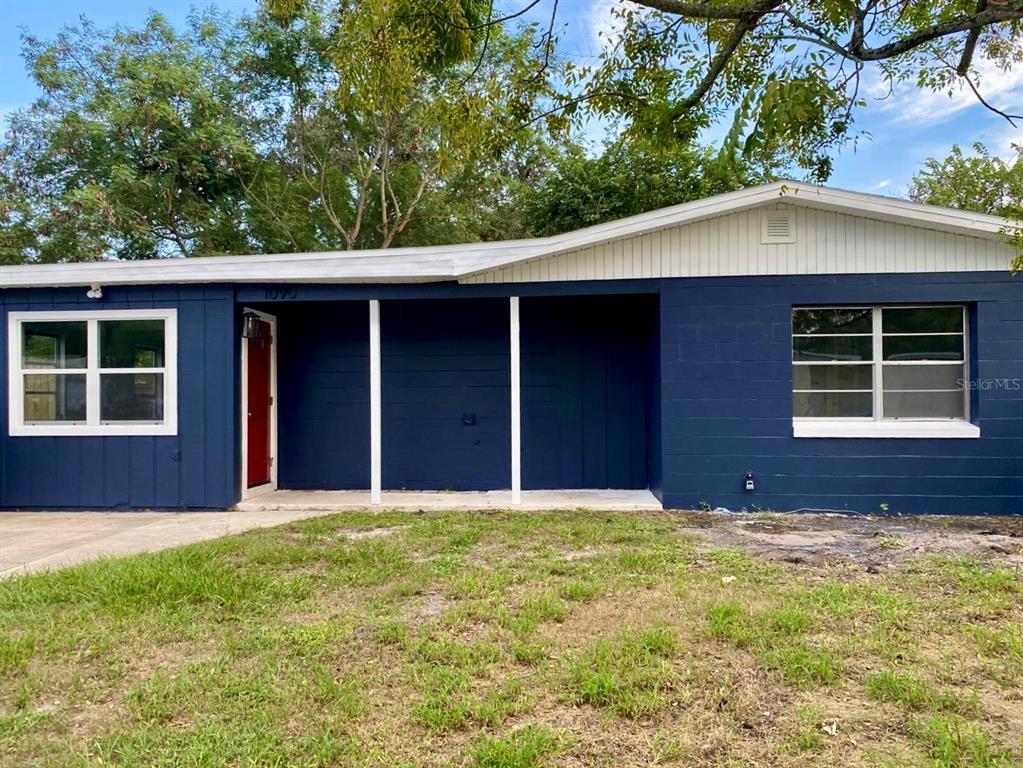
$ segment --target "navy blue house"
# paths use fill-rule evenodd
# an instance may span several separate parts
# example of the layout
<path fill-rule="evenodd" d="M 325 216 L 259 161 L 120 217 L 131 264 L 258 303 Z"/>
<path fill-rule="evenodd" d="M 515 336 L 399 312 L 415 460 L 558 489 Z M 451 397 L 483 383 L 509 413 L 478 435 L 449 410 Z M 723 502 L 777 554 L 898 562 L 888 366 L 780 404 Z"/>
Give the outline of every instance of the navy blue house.
<path fill-rule="evenodd" d="M 550 238 L 365 252 L 243 256 L 145 262 L 0 267 L 0 353 L 6 362 L 0 397 L 0 507 L 32 509 L 217 509 L 268 490 L 366 490 L 375 503 L 392 490 L 505 490 L 512 505 L 531 491 L 554 489 L 646 489 L 665 507 L 924 513 L 1018 513 L 1023 511 L 1023 283 L 1008 272 L 1013 255 L 997 218 L 789 182 L 744 190 Z"/>

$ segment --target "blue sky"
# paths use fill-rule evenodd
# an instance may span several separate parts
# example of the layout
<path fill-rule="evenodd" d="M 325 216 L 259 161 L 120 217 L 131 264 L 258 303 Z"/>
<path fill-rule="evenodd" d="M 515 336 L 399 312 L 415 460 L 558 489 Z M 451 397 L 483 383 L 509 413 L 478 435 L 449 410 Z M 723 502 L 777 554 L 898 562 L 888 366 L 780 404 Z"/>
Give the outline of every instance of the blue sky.
<path fill-rule="evenodd" d="M 969 92 L 948 95 L 923 92 L 907 85 L 883 101 L 871 98 L 867 108 L 859 113 L 857 126 L 873 135 L 846 149 L 835 160 L 835 172 L 828 184 L 848 189 L 902 195 L 912 175 L 928 156 L 944 156 L 954 142 L 966 146 L 980 139 L 996 153 L 1008 156 L 1011 142 L 1023 143 L 1023 129 L 1011 127 L 1005 120 L 981 107 Z M 182 23 L 191 8 L 213 6 L 236 15 L 256 7 L 254 0 L 218 0 L 198 2 L 183 0 L 2 0 L 3 24 L 0 31 L 0 116 L 31 102 L 38 93 L 20 58 L 20 36 L 22 28 L 42 39 L 53 37 L 61 27 L 84 15 L 101 27 L 140 24 L 151 9 L 160 11 L 174 23 Z M 558 13 L 563 54 L 583 62 L 591 59 L 600 53 L 601 33 L 614 33 L 609 9 L 616 0 L 561 0 Z M 1023 67 L 1006 74 L 981 64 L 982 90 L 994 105 L 1019 112 L 1023 101 Z M 545 17 L 553 0 L 541 0 L 535 15 Z M 592 134 L 599 134 L 599 127 L 594 127 Z"/>

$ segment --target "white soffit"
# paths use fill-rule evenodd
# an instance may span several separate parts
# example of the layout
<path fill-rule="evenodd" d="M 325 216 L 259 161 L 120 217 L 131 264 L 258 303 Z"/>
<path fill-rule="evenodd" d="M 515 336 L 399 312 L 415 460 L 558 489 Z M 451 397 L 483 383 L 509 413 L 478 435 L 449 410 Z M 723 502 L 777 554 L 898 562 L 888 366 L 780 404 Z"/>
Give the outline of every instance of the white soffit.
<path fill-rule="evenodd" d="M 231 256 L 133 261 L 103 261 L 80 263 L 0 266 L 0 288 L 141 284 L 232 283 L 326 283 L 431 282 L 456 280 L 502 267 L 577 250 L 595 244 L 640 235 L 774 203 L 784 203 L 997 241 L 1008 222 L 1002 218 L 913 203 L 897 199 L 787 181 L 772 183 L 691 202 L 550 237 L 509 241 L 341 252 Z"/>

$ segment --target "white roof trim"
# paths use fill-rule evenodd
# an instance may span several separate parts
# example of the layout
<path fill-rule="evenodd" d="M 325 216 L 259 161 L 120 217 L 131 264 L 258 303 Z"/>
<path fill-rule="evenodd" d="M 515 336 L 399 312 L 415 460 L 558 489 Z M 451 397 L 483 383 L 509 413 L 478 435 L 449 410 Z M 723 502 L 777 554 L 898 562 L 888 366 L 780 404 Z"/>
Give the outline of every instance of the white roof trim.
<path fill-rule="evenodd" d="M 998 217 L 920 204 L 893 198 L 784 181 L 732 192 L 550 237 L 498 242 L 340 252 L 231 256 L 135 261 L 107 261 L 0 267 L 0 288 L 135 284 L 236 283 L 323 283 L 430 282 L 454 280 L 490 270 L 679 225 L 683 225 L 774 202 L 783 202 L 919 227 L 996 240 L 1008 222 Z"/>

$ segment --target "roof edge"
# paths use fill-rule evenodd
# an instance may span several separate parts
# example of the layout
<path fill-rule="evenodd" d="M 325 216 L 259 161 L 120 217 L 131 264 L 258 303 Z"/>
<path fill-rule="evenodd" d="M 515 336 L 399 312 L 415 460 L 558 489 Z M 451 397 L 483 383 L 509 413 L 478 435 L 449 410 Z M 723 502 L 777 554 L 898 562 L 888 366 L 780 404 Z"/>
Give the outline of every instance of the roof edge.
<path fill-rule="evenodd" d="M 779 180 L 552 236 L 518 240 L 372 250 L 320 252 L 53 264 L 0 266 L 0 288 L 37 287 L 71 287 L 100 285 L 227 283 L 320 283 L 424 282 L 462 279 L 492 270 L 555 255 L 601 243 L 692 223 L 775 202 L 798 205 L 989 239 L 997 239 L 1010 222 L 1000 217 L 928 205 L 891 197 L 818 186 L 790 180 Z"/>

